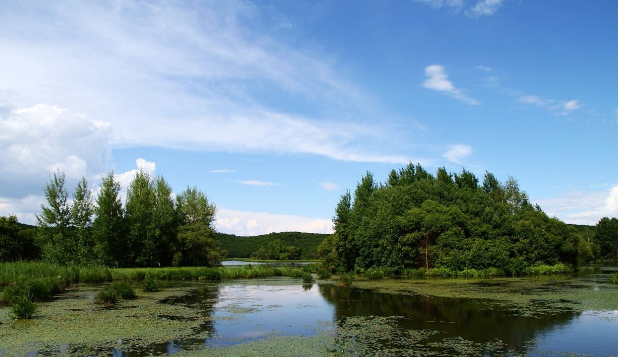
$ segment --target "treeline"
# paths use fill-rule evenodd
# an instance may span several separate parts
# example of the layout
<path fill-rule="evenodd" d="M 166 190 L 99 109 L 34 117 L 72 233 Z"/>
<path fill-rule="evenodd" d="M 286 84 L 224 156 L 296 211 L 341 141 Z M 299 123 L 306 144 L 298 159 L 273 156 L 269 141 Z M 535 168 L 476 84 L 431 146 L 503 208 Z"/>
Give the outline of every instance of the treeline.
<path fill-rule="evenodd" d="M 500 183 L 493 174 L 486 172 L 482 182 L 473 174 L 465 170 L 460 173 L 449 173 L 443 168 L 438 169 L 434 177 L 421 166 L 411 164 L 397 171 L 391 171 L 386 183 L 376 183 L 369 171 L 359 182 L 353 194 L 346 192 L 338 203 L 333 220 L 335 232 L 320 247 L 319 251 L 327 266 L 342 271 L 375 267 L 387 267 L 402 271 L 409 268 L 440 268 L 455 271 L 494 269 L 508 275 L 522 274 L 529 267 L 562 263 L 577 266 L 581 254 L 592 260 L 596 256 L 594 240 L 587 239 L 575 228 L 545 214 L 538 205 L 531 204 L 526 193 L 520 189 L 516 180 L 510 178 Z M 603 247 L 601 254 L 609 250 Z"/>
<path fill-rule="evenodd" d="M 326 234 L 295 232 L 282 232 L 256 236 L 240 237 L 235 235 L 220 233 L 216 233 L 215 236 L 220 243 L 221 249 L 227 252 L 227 256 L 235 258 L 249 258 L 275 260 L 300 259 L 314 259 L 318 258 L 317 248 L 328 235 Z"/>
<path fill-rule="evenodd" d="M 4 261 L 34 259 L 41 258 L 52 263 L 81 265 L 96 264 L 125 267 L 140 266 L 144 267 L 161 266 L 208 266 L 218 264 L 223 256 L 213 229 L 215 206 L 209 202 L 205 194 L 195 188 L 188 188 L 174 198 L 171 187 L 162 176 L 152 177 L 144 171 L 138 172 L 128 187 L 124 206 L 120 196 L 121 187 L 111 172 L 103 178 L 95 201 L 84 177 L 79 181 L 70 200 L 65 184 L 65 174 L 59 171 L 54 173 L 44 190 L 47 204 L 42 206 L 42 212 L 37 217 L 37 230 L 22 230 L 14 216 L 0 218 L 0 260 Z"/>

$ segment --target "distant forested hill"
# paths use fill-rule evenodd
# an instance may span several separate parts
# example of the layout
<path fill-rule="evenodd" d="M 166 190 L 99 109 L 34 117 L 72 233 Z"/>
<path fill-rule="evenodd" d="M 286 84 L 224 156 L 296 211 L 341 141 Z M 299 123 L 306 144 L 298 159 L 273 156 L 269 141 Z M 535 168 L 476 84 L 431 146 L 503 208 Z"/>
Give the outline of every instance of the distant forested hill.
<path fill-rule="evenodd" d="M 329 234 L 306 233 L 298 232 L 282 232 L 280 233 L 272 233 L 264 235 L 243 237 L 229 234 L 220 233 L 216 233 L 216 239 L 219 240 L 221 249 L 227 251 L 227 256 L 235 258 L 248 258 L 262 247 L 267 247 L 269 243 L 279 239 L 285 246 L 294 246 L 301 249 L 302 259 L 313 259 L 317 258 L 317 248 Z"/>

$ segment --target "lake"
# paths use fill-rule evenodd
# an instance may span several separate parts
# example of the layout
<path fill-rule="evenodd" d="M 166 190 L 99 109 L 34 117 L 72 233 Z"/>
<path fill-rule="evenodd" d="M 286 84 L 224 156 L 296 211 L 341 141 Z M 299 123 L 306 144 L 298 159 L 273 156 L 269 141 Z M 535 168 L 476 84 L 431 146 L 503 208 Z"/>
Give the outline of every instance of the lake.
<path fill-rule="evenodd" d="M 40 354 L 108 355 L 128 357 L 154 355 L 226 355 L 245 354 L 265 355 L 388 356 L 484 355 L 489 356 L 548 356 L 579 355 L 608 356 L 618 354 L 618 310 L 582 310 L 565 307 L 544 309 L 540 300 L 532 302 L 539 305 L 535 313 L 523 313 L 512 305 L 493 300 L 419 296 L 385 293 L 364 289 L 343 287 L 333 283 L 303 286 L 298 278 L 270 278 L 211 283 L 196 282 L 177 284 L 155 295 L 145 294 L 135 301 L 125 301 L 116 309 L 100 309 L 91 301 L 100 285 L 83 285 L 62 295 L 59 300 L 43 304 L 40 318 L 25 324 L 9 322 L 0 325 L 0 345 L 14 337 L 15 329 L 27 334 L 33 349 L 22 346 L 9 350 L 32 355 Z M 38 327 L 54 319 L 53 314 L 65 314 L 59 320 L 75 319 L 75 327 L 72 333 L 47 338 L 50 327 Z M 589 278 L 575 278 L 571 284 L 591 292 L 614 288 L 607 283 Z M 89 335 L 89 325 L 79 321 L 84 317 L 95 322 L 93 328 L 108 327 Z M 113 339 L 115 328 L 125 328 L 126 338 Z M 153 332 L 141 335 L 135 329 L 147 330 L 154 323 Z M 54 329 L 66 329 L 59 321 Z M 150 319 L 140 326 L 140 319 Z"/>

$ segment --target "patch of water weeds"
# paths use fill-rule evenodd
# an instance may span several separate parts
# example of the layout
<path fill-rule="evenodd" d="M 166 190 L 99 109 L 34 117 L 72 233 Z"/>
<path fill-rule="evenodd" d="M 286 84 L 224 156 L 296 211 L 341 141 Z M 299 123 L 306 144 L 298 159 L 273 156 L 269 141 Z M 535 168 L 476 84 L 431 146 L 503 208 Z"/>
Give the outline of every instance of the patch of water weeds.
<path fill-rule="evenodd" d="M 382 280 L 378 281 L 358 280 L 354 282 L 354 287 L 393 294 L 413 295 L 456 298 L 462 298 L 496 302 L 526 316 L 533 316 L 550 313 L 559 313 L 566 309 L 579 312 L 590 310 L 618 310 L 618 286 L 613 286 L 608 283 L 600 283 L 584 278 L 557 277 L 553 278 L 497 278 L 486 280 L 464 279 L 422 280 Z"/>
<path fill-rule="evenodd" d="M 91 298 L 97 290 L 79 290 L 77 299 L 59 299 L 41 304 L 38 318 L 31 321 L 11 321 L 5 308 L 0 310 L 0 340 L 2 344 L 0 355 L 25 355 L 29 353 L 75 355 L 85 355 L 80 346 L 89 346 L 99 354 L 108 355 L 113 348 L 121 348 L 126 351 L 189 336 L 195 337 L 195 331 L 209 319 L 194 309 L 179 305 L 160 304 L 159 300 L 173 296 L 185 295 L 189 289 L 180 287 L 161 292 L 143 294 L 129 304 L 119 303 L 118 308 L 106 309 L 99 309 Z"/>

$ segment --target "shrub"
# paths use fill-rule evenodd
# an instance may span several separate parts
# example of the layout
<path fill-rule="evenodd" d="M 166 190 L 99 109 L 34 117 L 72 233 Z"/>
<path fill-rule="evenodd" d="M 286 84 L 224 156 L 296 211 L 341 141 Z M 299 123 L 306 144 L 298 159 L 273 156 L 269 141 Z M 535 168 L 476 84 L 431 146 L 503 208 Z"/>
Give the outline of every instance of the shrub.
<path fill-rule="evenodd" d="M 116 282 L 118 283 L 113 283 L 110 287 L 110 289 L 114 291 L 119 298 L 124 299 L 136 299 L 137 295 L 134 289 L 129 285 L 125 282 Z"/>
<path fill-rule="evenodd" d="M 118 297 L 116 291 L 110 288 L 108 288 L 99 292 L 96 297 L 95 302 L 99 304 L 116 304 L 118 301 Z"/>
<path fill-rule="evenodd" d="M 610 281 L 614 284 L 618 284 L 618 274 L 613 274 L 609 276 Z"/>
<path fill-rule="evenodd" d="M 318 268 L 317 274 L 319 279 L 329 279 L 332 275 L 330 271 L 324 268 L 320 268 L 319 270 Z"/>
<path fill-rule="evenodd" d="M 350 272 L 351 273 L 345 273 L 341 275 L 339 280 L 340 280 L 341 285 L 345 287 L 351 286 L 352 283 L 355 278 L 354 274 Z"/>
<path fill-rule="evenodd" d="M 314 279 L 312 275 L 308 273 L 303 273 L 302 276 L 303 284 L 312 284 L 314 283 Z"/>
<path fill-rule="evenodd" d="M 384 271 L 380 268 L 372 267 L 365 271 L 364 276 L 367 278 L 371 280 L 379 280 L 384 278 L 385 276 Z"/>
<path fill-rule="evenodd" d="M 158 282 L 153 278 L 149 275 L 148 277 L 147 275 L 143 282 L 143 291 L 146 292 L 155 292 L 160 290 L 160 286 Z"/>
<path fill-rule="evenodd" d="M 11 311 L 10 316 L 15 319 L 31 319 L 38 311 L 38 307 L 29 297 L 25 296 L 20 296 L 11 307 Z"/>

